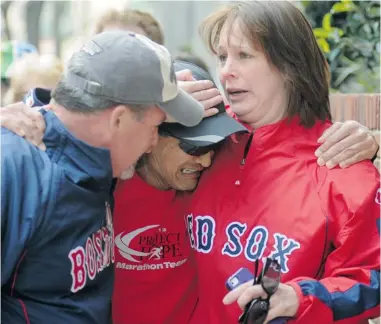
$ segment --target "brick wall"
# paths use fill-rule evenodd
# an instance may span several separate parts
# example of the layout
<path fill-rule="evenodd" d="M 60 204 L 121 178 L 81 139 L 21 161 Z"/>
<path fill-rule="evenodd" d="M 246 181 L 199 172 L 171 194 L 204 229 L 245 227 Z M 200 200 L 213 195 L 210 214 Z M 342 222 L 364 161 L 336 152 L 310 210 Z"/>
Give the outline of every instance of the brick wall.
<path fill-rule="evenodd" d="M 380 107 L 381 101 L 380 94 L 331 94 L 330 99 L 331 108 L 333 119 L 336 121 L 355 120 L 366 126 L 373 131 L 374 135 L 380 138 Z M 380 153 L 379 151 L 375 164 L 380 171 Z"/>

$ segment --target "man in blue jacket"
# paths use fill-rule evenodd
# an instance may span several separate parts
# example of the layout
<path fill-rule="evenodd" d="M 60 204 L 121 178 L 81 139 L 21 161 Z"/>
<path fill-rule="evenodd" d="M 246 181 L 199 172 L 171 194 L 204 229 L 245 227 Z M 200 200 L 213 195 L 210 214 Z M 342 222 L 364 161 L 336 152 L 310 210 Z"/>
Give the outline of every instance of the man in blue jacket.
<path fill-rule="evenodd" d="M 170 55 L 165 48 L 137 34 L 115 31 L 97 35 L 72 56 L 65 74 L 52 95 L 53 102 L 51 111 L 42 111 L 46 125 L 44 140 L 47 150 L 43 152 L 12 132 L 2 128 L 1 187 L 2 202 L 1 206 L 2 300 L 2 322 L 14 324 L 21 323 L 74 323 L 111 323 L 110 304 L 113 286 L 114 236 L 110 205 L 110 188 L 113 177 L 127 177 L 139 156 L 150 149 L 157 141 L 157 128 L 164 120 L 167 114 L 182 124 L 188 126 L 196 125 L 202 118 L 204 111 L 202 106 L 178 87 Z"/>

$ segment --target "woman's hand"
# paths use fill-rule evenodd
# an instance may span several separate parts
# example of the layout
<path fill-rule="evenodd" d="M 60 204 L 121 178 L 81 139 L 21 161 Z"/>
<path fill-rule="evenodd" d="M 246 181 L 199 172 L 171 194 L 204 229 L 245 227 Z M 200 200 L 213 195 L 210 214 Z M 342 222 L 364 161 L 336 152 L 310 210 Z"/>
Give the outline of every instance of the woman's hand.
<path fill-rule="evenodd" d="M 277 289 L 270 299 L 270 307 L 265 323 L 267 323 L 276 318 L 281 317 L 292 317 L 296 314 L 299 307 L 299 299 L 294 289 L 288 285 L 280 283 Z M 267 298 L 266 293 L 260 285 L 253 285 L 252 280 L 238 287 L 224 296 L 223 303 L 226 305 L 232 304 L 233 302 L 237 302 L 242 311 L 249 302 L 260 297 L 264 299 Z"/>
<path fill-rule="evenodd" d="M 338 165 L 342 168 L 345 168 L 363 160 L 371 160 L 377 151 L 379 146 L 379 140 L 377 141 L 368 128 L 355 121 L 348 121 L 344 122 L 336 122 L 321 135 L 317 142 L 323 144 L 316 150 L 315 154 L 318 158 L 317 163 L 321 166 L 325 166 L 330 169 Z"/>
<path fill-rule="evenodd" d="M 218 113 L 218 109 L 214 107 L 223 101 L 220 91 L 216 88 L 212 81 L 208 80 L 194 80 L 192 74 L 190 70 L 184 70 L 176 73 L 176 77 L 178 81 L 180 88 L 189 94 L 195 99 L 201 103 L 204 107 L 205 111 L 204 117 L 212 116 Z"/>

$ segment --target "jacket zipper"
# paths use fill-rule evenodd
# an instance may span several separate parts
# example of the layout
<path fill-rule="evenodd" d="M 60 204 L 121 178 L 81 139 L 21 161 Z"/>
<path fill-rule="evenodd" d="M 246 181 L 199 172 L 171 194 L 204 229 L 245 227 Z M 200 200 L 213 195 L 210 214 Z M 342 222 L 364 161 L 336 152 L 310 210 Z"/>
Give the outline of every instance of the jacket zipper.
<path fill-rule="evenodd" d="M 250 149 L 254 134 L 253 131 L 250 135 L 250 136 L 247 143 L 246 144 L 244 151 L 243 157 L 240 163 L 240 169 L 238 178 L 235 182 L 236 187 L 237 186 L 240 186 L 241 184 L 243 173 L 244 168 L 246 163 L 247 156 Z"/>

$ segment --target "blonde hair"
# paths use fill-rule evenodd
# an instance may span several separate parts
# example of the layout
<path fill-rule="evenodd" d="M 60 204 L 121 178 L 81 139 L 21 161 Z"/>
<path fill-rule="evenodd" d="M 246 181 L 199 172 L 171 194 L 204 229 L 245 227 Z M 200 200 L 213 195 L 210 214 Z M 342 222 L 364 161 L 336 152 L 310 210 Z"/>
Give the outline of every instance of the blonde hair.
<path fill-rule="evenodd" d="M 128 9 L 123 10 L 111 9 L 103 14 L 96 23 L 95 30 L 96 33 L 101 33 L 108 26 L 112 25 L 124 27 L 131 26 L 136 26 L 143 30 L 148 38 L 157 43 L 163 46 L 164 42 L 164 37 L 162 28 L 159 22 L 149 13 L 138 10 Z"/>
<path fill-rule="evenodd" d="M 60 79 L 63 72 L 63 65 L 60 59 L 51 55 L 41 55 L 34 53 L 31 54 L 28 54 L 13 62 L 9 68 L 10 82 L 10 88 L 8 91 L 4 100 L 6 104 L 17 102 L 22 100 L 26 93 L 30 90 L 36 87 L 40 87 L 48 89 L 54 89 Z"/>

